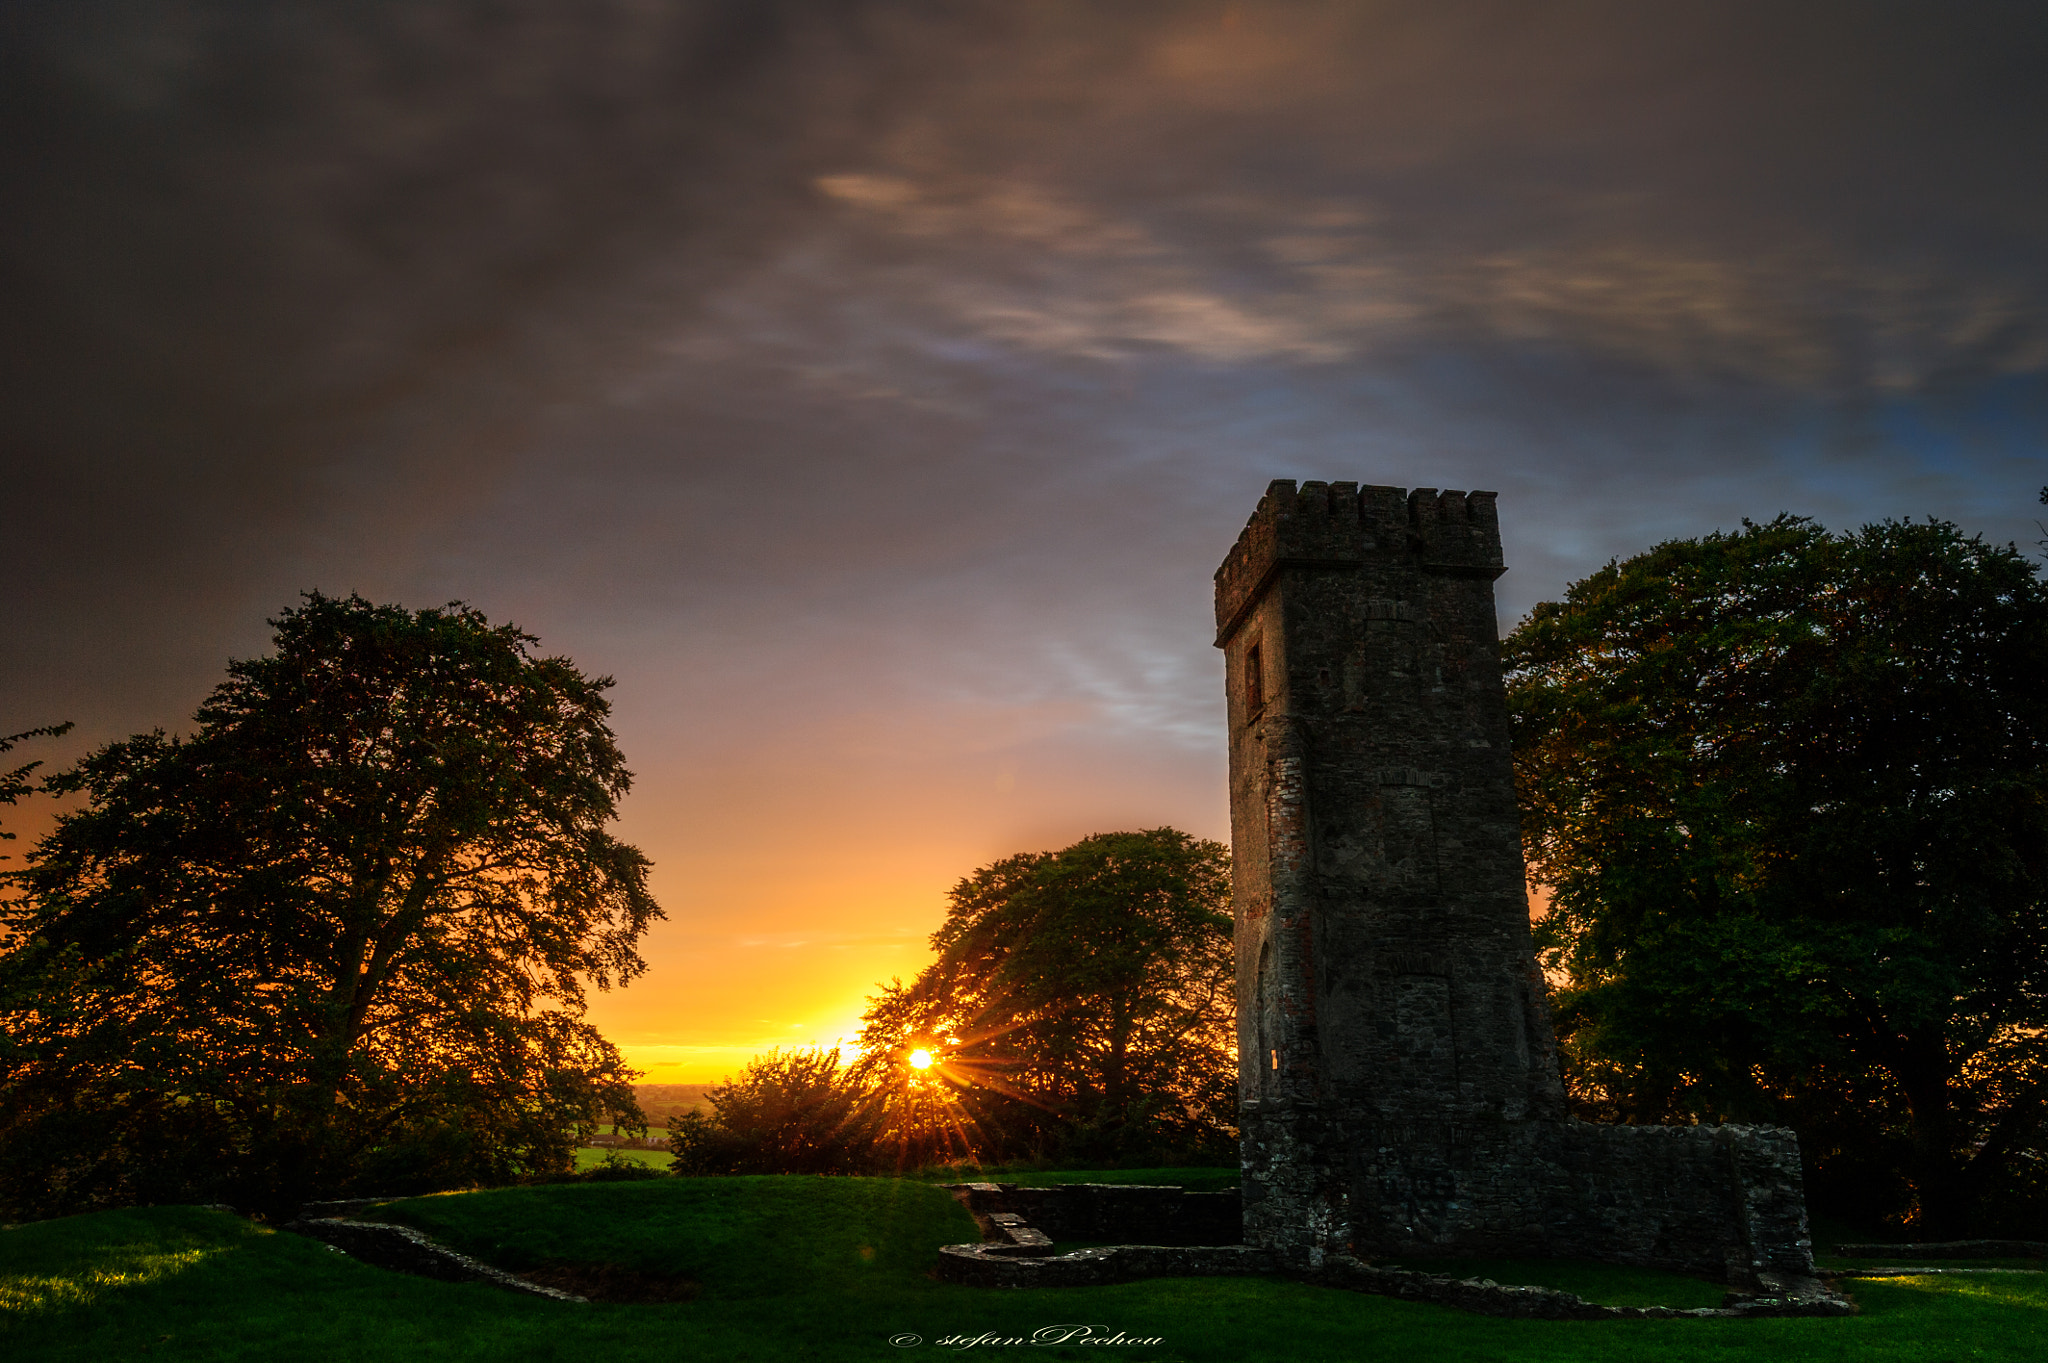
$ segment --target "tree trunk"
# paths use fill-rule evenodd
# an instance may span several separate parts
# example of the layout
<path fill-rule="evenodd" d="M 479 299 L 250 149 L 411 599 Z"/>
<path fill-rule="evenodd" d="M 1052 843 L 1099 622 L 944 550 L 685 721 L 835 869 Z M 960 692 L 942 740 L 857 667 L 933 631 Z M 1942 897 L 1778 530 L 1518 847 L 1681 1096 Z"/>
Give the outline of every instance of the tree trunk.
<path fill-rule="evenodd" d="M 1978 1177 L 1973 1177 L 1958 1127 L 1946 1041 L 1938 1029 L 1908 1032 L 1890 1065 L 1908 1104 L 1911 1151 L 1909 1171 L 1918 1201 L 1914 1227 L 1916 1238 L 1929 1242 L 1967 1237 L 1973 1227 Z"/>

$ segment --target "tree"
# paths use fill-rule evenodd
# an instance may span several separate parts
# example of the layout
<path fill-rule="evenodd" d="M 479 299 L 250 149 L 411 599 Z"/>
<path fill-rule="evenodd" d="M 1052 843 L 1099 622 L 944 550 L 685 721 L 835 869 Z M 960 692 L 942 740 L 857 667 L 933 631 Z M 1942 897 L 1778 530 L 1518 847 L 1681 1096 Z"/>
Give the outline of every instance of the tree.
<path fill-rule="evenodd" d="M 1234 984 L 1227 850 L 1163 827 L 1145 832 L 1097 834 L 1056 853 L 1026 853 L 982 867 L 952 890 L 947 920 L 931 939 L 939 958 L 908 986 L 893 981 L 865 1014 L 856 1074 L 889 1102 L 891 1131 L 937 1149 L 948 1131 L 975 1154 L 1057 1143 L 1074 1153 L 1104 1155 L 1220 1146 L 1234 1136 Z M 922 1075 L 905 1064 L 920 1049 L 934 1060 Z"/>
<path fill-rule="evenodd" d="M 150 732 L 100 749 L 49 787 L 86 797 L 38 846 L 6 911 L 0 990 L 8 1046 L 0 1072 L 0 1196 L 9 1215 L 36 1215 L 128 1201 L 215 1197 L 284 1210 L 308 1195 L 493 1181 L 567 1167 L 574 1142 L 607 1109 L 635 1118 L 627 1069 L 612 1046 L 581 1020 L 587 983 L 605 989 L 642 972 L 635 942 L 660 911 L 646 889 L 647 859 L 605 831 L 631 779 L 606 723 L 608 679 L 586 677 L 564 658 L 535 656 L 531 636 L 461 605 L 417 612 L 314 594 L 278 618 L 272 654 L 232 664 L 184 739 Z"/>
<path fill-rule="evenodd" d="M 836 1049 L 811 1048 L 785 1052 L 779 1049 L 750 1061 L 739 1076 L 713 1088 L 706 1094 L 717 1115 L 712 1120 L 692 1111 L 670 1124 L 670 1140 L 678 1174 L 808 1173 L 813 1174 L 865 1173 L 875 1166 L 875 1143 L 879 1124 L 877 1107 L 845 1074 Z"/>
<path fill-rule="evenodd" d="M 0 805 L 14 806 L 24 796 L 32 793 L 34 788 L 30 776 L 43 765 L 39 760 L 6 770 L 0 770 Z M 57 725 L 40 727 L 0 737 L 0 755 L 11 751 L 18 742 L 37 737 L 58 737 L 68 732 L 73 726 L 69 722 Z M 0 841 L 13 841 L 17 836 L 12 832 L 0 828 Z M 6 856 L 0 856 L 0 861 L 8 860 Z"/>
<path fill-rule="evenodd" d="M 1835 537 L 1806 519 L 1785 517 L 1735 533 L 1667 543 L 1571 586 L 1563 602 L 1540 605 L 1504 645 L 1530 875 L 1555 893 L 1538 936 L 1559 989 L 1556 1011 L 1574 1093 L 1589 1111 L 1620 1120 L 1779 1120 L 1799 1129 L 1822 1202 L 1886 1198 L 1928 1239 L 1959 1234 L 2041 1194 L 2048 1059 L 2048 695 L 2048 589 L 2016 549 L 1992 547 L 1944 522 L 1886 523 Z"/>

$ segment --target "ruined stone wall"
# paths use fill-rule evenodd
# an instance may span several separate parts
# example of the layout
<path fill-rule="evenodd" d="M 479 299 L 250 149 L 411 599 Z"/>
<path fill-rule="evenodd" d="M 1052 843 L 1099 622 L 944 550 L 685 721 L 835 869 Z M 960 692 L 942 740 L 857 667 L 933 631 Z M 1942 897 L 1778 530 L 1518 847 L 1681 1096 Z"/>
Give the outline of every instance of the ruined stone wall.
<path fill-rule="evenodd" d="M 1536 1319 L 1656 1319 L 1850 1315 L 1855 1304 L 1813 1279 L 1776 1280 L 1758 1273 L 1758 1294 L 1730 1293 L 1719 1308 L 1621 1307 L 1596 1304 L 1566 1292 L 1366 1263 L 1350 1255 L 1330 1254 L 1312 1268 L 1261 1246 L 1222 1242 L 1234 1237 L 1235 1225 L 1223 1225 L 1222 1214 L 1236 1209 L 1234 1193 L 1190 1194 L 1179 1188 L 1090 1184 L 1048 1188 L 979 1182 L 943 1185 L 967 1207 L 984 1234 L 981 1243 L 943 1246 L 934 1275 L 942 1281 L 989 1288 L 1089 1287 L 1149 1278 L 1283 1273 L 1322 1286 L 1387 1295 L 1496 1316 Z M 1671 1149 L 1695 1146 L 1697 1138 L 1675 1130 L 1647 1143 L 1623 1139 L 1623 1146 Z M 1091 1238 L 1129 1242 L 1056 1253 L 1056 1241 Z"/>
<path fill-rule="evenodd" d="M 1529 930 L 1491 582 L 1503 569 L 1493 494 L 1276 481 L 1217 575 L 1217 622 L 1228 678 L 1246 1240 L 1314 1264 L 1326 1253 L 1527 1253 L 1610 1259 L 1748 1279 L 1767 1265 L 1809 1274 L 1794 1146 L 1788 1133 L 1597 1128 L 1566 1120 L 1547 1004 Z"/>
<path fill-rule="evenodd" d="M 1242 1214 L 1239 1190 L 1191 1194 L 1180 1186 L 1083 1183 L 1045 1187 L 1021 1186 L 1015 1183 L 970 1183 L 951 1186 L 979 1221 L 989 1215 L 1012 1214 L 1057 1241 L 1115 1241 L 1160 1246 L 1220 1246 L 1241 1241 Z"/>
<path fill-rule="evenodd" d="M 1749 1286 L 1766 1274 L 1782 1278 L 1810 1276 L 1796 1140 L 1788 1130 L 1752 1127 L 1610 1127 L 1571 1121 L 1415 1124 L 1331 1133 L 1350 1150 L 1351 1240 L 1360 1252 L 1417 1258 L 1475 1254 L 1595 1259 L 1711 1276 Z"/>

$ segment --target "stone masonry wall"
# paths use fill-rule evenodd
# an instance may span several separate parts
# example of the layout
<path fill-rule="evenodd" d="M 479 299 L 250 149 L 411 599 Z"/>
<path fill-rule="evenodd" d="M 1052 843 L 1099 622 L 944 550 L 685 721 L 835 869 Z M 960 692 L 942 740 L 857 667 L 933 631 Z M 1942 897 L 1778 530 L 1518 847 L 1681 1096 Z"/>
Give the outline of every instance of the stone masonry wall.
<path fill-rule="evenodd" d="M 1014 1214 L 1055 1241 L 1113 1241 L 1160 1246 L 1224 1246 L 1242 1242 L 1242 1204 L 1238 1189 L 1195 1194 L 1173 1185 L 1076 1184 L 1047 1187 L 1028 1187 L 1009 1182 L 950 1185 L 969 1194 L 966 1204 L 978 1220 L 987 1215 Z"/>
<path fill-rule="evenodd" d="M 1730 1293 L 1719 1308 L 1619 1307 L 1593 1303 L 1567 1292 L 1369 1264 L 1349 1255 L 1330 1255 L 1311 1270 L 1258 1246 L 1202 1242 L 1204 1222 L 1221 1234 L 1231 1231 L 1219 1219 L 1235 1208 L 1235 1194 L 1188 1194 L 1175 1187 L 1138 1187 L 1094 1184 L 1046 1188 L 981 1182 L 944 1185 L 966 1206 L 984 1232 L 982 1243 L 943 1246 L 934 1274 L 941 1281 L 987 1288 L 1091 1287 L 1155 1277 L 1286 1274 L 1318 1285 L 1434 1303 L 1483 1314 L 1518 1318 L 1594 1320 L 1854 1315 L 1854 1304 L 1814 1280 L 1758 1281 L 1758 1294 Z M 1055 1237 L 1137 1241 L 1056 1253 Z"/>
<path fill-rule="evenodd" d="M 1328 1254 L 1548 1254 L 1646 1264 L 1752 1282 L 1760 1272 L 1811 1274 L 1795 1143 L 1785 1131 L 1601 1128 L 1566 1119 L 1545 990 L 1529 933 L 1492 584 L 1503 570 L 1494 495 L 1285 481 L 1273 483 L 1217 577 L 1217 622 L 1228 678 L 1246 1240 L 1312 1267 Z"/>

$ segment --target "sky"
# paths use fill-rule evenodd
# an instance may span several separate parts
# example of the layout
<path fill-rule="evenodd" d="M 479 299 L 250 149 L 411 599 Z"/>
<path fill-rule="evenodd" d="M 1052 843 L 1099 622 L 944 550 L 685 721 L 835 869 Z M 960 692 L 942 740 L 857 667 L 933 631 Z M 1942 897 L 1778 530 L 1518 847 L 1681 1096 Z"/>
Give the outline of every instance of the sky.
<path fill-rule="evenodd" d="M 849 1038 L 876 984 L 920 969 L 952 884 L 998 857 L 1161 824 L 1227 840 L 1222 684 L 1210 576 L 1273 477 L 1497 491 L 1509 572 L 1498 585 L 1502 629 L 1613 557 L 1792 511 L 1834 528 L 1929 515 L 2030 547 L 2048 449 L 2048 19 L 2026 3 L 1382 3 L 1045 0 L 10 0 L 0 11 L 0 602 L 0 733 L 70 719 L 73 734 L 19 753 L 60 762 L 140 729 L 183 729 L 230 659 L 263 651 L 271 618 L 310 588 L 421 607 L 462 599 L 616 682 L 613 723 L 637 779 L 617 831 L 649 854 L 666 919 L 643 942 L 647 973 L 589 1015 L 654 1082 L 716 1081 L 762 1049 Z"/>

